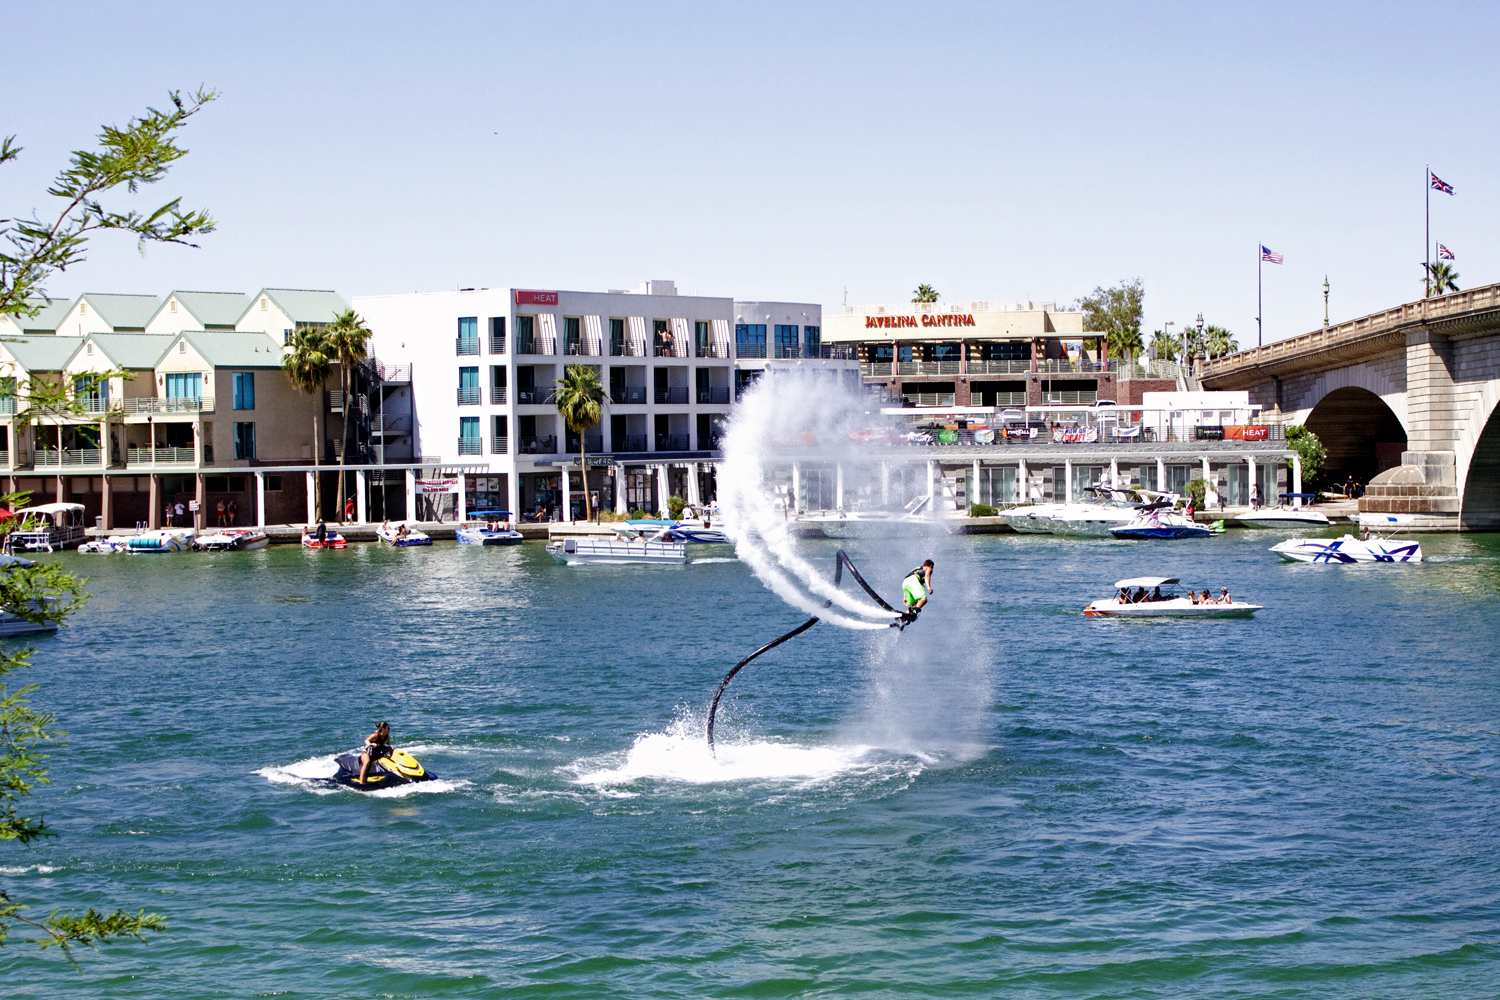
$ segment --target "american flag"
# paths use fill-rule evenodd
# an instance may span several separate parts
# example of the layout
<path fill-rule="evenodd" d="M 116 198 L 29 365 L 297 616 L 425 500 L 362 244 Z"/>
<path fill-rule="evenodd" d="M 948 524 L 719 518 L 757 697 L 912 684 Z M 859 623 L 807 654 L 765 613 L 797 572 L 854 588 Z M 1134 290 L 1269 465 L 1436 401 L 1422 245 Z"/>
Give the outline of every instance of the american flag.
<path fill-rule="evenodd" d="M 1437 255 L 1439 260 L 1456 260 L 1455 256 L 1452 251 L 1440 243 L 1437 243 Z"/>
<path fill-rule="evenodd" d="M 1261 260 L 1277 264 L 1283 264 L 1283 255 L 1272 251 L 1263 245 L 1260 246 L 1261 256 Z"/>
<path fill-rule="evenodd" d="M 1431 188 L 1447 194 L 1451 196 L 1455 193 L 1452 186 L 1429 171 L 1430 182 Z"/>

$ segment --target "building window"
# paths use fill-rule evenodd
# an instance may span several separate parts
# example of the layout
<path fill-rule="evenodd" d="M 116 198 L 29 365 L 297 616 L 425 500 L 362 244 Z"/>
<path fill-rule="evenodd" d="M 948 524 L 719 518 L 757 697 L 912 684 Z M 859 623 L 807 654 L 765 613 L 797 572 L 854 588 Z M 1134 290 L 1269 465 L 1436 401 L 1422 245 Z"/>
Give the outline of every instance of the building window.
<path fill-rule="evenodd" d="M 564 353 L 568 355 L 580 355 L 581 343 L 581 320 L 577 317 L 564 317 L 564 338 L 565 344 Z"/>
<path fill-rule="evenodd" d="M 777 324 L 774 328 L 774 336 L 775 356 L 779 358 L 794 358 L 798 356 L 798 327 L 794 325 Z"/>
<path fill-rule="evenodd" d="M 478 417 L 460 417 L 460 435 L 458 451 L 462 455 L 476 455 L 483 454 L 483 444 L 480 434 L 480 422 Z"/>
<path fill-rule="evenodd" d="M 710 334 L 711 324 L 707 321 L 695 321 L 695 337 L 696 355 L 701 358 L 709 356 L 710 344 Z"/>
<path fill-rule="evenodd" d="M 109 384 L 106 379 L 92 384 L 89 376 L 75 377 L 74 395 L 77 401 L 83 404 L 87 412 L 99 412 L 108 408 Z M 14 379 L 10 379 L 10 388 L 2 394 L 14 396 Z"/>
<path fill-rule="evenodd" d="M 903 363 L 910 363 L 913 359 L 913 345 L 897 345 L 897 361 Z"/>
<path fill-rule="evenodd" d="M 513 353 L 521 354 L 535 354 L 535 316 L 518 316 L 516 326 L 516 339 L 517 343 Z"/>
<path fill-rule="evenodd" d="M 481 401 L 481 395 L 478 366 L 466 366 L 459 368 L 458 404 L 463 405 L 478 405 Z"/>
<path fill-rule="evenodd" d="M 618 318 L 610 318 L 610 355 L 615 356 L 623 356 L 625 341 L 625 320 Z"/>
<path fill-rule="evenodd" d="M 268 492 L 278 492 L 282 490 L 282 477 L 279 475 L 267 475 L 264 477 L 265 489 Z"/>
<path fill-rule="evenodd" d="M 873 345 L 870 349 L 869 355 L 871 363 L 883 363 L 890 364 L 894 359 L 894 345 Z"/>
<path fill-rule="evenodd" d="M 234 427 L 234 457 L 238 460 L 247 460 L 255 458 L 255 424 L 251 422 L 235 422 Z"/>
<path fill-rule="evenodd" d="M 202 374 L 196 373 L 168 373 L 165 378 L 166 394 L 167 399 L 201 399 L 201 392 Z"/>
<path fill-rule="evenodd" d="M 805 352 L 809 357 L 818 357 L 821 352 L 821 335 L 819 326 L 803 326 L 803 336 Z"/>
<path fill-rule="evenodd" d="M 459 339 L 468 340 L 478 340 L 478 334 L 477 317 L 462 317 L 458 319 L 458 335 Z"/>
<path fill-rule="evenodd" d="M 233 410 L 255 410 L 254 373 L 248 372 L 237 372 L 232 375 L 233 383 Z"/>
<path fill-rule="evenodd" d="M 947 361 L 956 363 L 960 360 L 961 348 L 959 344 L 938 344 L 933 346 L 933 360 L 938 361 Z"/>
<path fill-rule="evenodd" d="M 753 358 L 765 358 L 766 344 L 766 324 L 736 324 L 736 344 L 737 352 L 740 357 Z"/>
<path fill-rule="evenodd" d="M 290 346 L 293 340 L 294 334 L 294 329 L 288 328 L 284 330 L 283 346 Z"/>
<path fill-rule="evenodd" d="M 490 317 L 490 353 L 497 354 L 505 354 L 506 326 L 506 317 Z"/>

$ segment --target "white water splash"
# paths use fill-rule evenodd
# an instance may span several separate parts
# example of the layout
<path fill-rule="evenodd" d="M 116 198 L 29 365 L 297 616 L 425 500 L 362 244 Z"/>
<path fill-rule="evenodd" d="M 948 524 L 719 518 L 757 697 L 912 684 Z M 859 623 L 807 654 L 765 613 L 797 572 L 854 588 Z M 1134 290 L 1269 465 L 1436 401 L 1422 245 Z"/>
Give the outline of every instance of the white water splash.
<path fill-rule="evenodd" d="M 335 754 L 307 758 L 284 766 L 269 766 L 252 772 L 275 783 L 300 786 L 313 794 L 328 795 L 354 790 L 329 782 L 338 770 Z M 426 781 L 405 784 L 367 791 L 359 791 L 355 794 L 380 798 L 401 798 L 412 795 L 438 793 L 457 791 L 469 786 L 470 782 L 434 779 Z"/>

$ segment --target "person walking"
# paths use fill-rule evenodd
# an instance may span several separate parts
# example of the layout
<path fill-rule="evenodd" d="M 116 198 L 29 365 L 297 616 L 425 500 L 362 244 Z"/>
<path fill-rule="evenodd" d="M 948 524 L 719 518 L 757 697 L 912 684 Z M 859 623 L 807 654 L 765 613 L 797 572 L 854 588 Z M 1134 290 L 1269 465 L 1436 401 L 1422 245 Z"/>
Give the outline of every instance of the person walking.
<path fill-rule="evenodd" d="M 226 509 L 227 519 L 227 524 L 232 526 L 237 524 L 237 501 L 233 499 L 229 499 Z"/>
<path fill-rule="evenodd" d="M 352 523 L 355 517 L 356 507 L 355 499 L 351 496 L 346 501 L 344 508 L 344 521 L 347 523 Z"/>
<path fill-rule="evenodd" d="M 1250 504 L 1252 511 L 1260 509 L 1260 497 L 1258 484 L 1252 484 L 1250 492 Z"/>
<path fill-rule="evenodd" d="M 184 519 L 186 514 L 186 509 L 184 504 L 180 500 L 175 504 L 174 511 L 174 526 L 178 526 L 178 523 Z"/>

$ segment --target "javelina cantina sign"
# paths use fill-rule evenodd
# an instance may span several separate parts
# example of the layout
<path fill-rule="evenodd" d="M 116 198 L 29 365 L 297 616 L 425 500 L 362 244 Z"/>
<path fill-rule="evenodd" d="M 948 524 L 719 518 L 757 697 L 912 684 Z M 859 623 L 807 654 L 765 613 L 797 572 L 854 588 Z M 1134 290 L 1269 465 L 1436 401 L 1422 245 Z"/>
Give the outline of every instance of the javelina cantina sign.
<path fill-rule="evenodd" d="M 914 315 L 876 316 L 866 316 L 865 328 L 906 328 L 927 327 L 972 327 L 976 325 L 972 314 L 923 314 L 919 317 Z"/>

